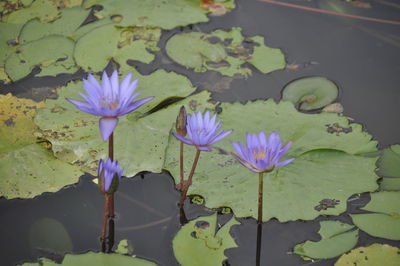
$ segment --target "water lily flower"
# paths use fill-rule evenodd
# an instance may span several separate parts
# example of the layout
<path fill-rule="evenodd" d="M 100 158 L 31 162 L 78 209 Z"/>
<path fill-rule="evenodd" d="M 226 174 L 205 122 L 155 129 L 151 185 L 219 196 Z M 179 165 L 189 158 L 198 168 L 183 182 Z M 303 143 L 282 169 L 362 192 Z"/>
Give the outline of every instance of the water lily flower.
<path fill-rule="evenodd" d="M 116 191 L 118 184 L 118 182 L 120 179 L 125 168 L 121 169 L 118 163 L 118 161 L 112 161 L 109 157 L 106 161 L 102 160 L 100 160 L 98 168 L 98 172 L 99 182 L 98 184 L 101 191 L 104 192 L 114 193 Z"/>
<path fill-rule="evenodd" d="M 131 83 L 132 73 L 129 73 L 119 85 L 118 72 L 115 70 L 109 78 L 105 72 L 103 72 L 101 85 L 90 73 L 87 80 L 83 79 L 83 87 L 88 95 L 80 93 L 81 97 L 87 101 L 80 101 L 66 98 L 68 101 L 76 105 L 77 109 L 96 116 L 101 116 L 99 123 L 99 126 L 103 141 L 106 141 L 115 129 L 118 123 L 118 117 L 130 113 L 149 101 L 155 97 L 150 97 L 133 102 L 133 100 L 139 96 L 139 93 L 132 94 L 135 92 L 137 84 L 137 79 L 132 82 Z"/>
<path fill-rule="evenodd" d="M 291 146 L 293 142 L 289 142 L 285 145 L 281 142 L 280 135 L 274 132 L 271 133 L 267 139 L 264 132 L 262 131 L 258 134 L 253 134 L 247 133 L 246 138 L 246 142 L 247 142 L 245 147 L 240 143 L 231 142 L 232 146 L 234 147 L 238 154 L 231 153 L 240 163 L 252 171 L 256 173 L 262 173 L 271 171 L 275 168 L 281 167 L 290 163 L 296 159 L 292 158 L 279 162 L 282 158 L 287 152 Z"/>
<path fill-rule="evenodd" d="M 203 151 L 208 151 L 212 150 L 211 145 L 221 140 L 232 132 L 232 130 L 224 131 L 223 130 L 219 131 L 222 127 L 221 120 L 216 122 L 216 114 L 210 119 L 210 111 L 206 111 L 204 117 L 203 116 L 200 110 L 197 114 L 193 112 L 191 116 L 189 114 L 187 118 L 186 130 L 188 139 L 176 133 L 172 133 L 177 139 L 186 144 L 196 146 L 197 149 Z"/>

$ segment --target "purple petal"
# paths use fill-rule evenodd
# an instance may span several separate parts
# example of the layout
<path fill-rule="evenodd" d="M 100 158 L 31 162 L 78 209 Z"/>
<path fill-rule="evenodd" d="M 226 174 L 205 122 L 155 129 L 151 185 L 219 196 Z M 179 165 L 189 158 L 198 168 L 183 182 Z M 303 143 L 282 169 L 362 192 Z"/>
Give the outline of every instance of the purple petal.
<path fill-rule="evenodd" d="M 286 160 L 276 164 L 275 167 L 278 167 L 276 168 L 284 166 L 290 163 L 295 160 L 295 158 L 291 158 L 291 159 Z"/>
<path fill-rule="evenodd" d="M 193 143 L 189 140 L 175 133 L 172 133 L 172 135 L 180 141 L 184 143 L 189 145 L 193 145 Z"/>
<path fill-rule="evenodd" d="M 153 99 L 155 97 L 147 97 L 149 98 L 142 99 L 132 103 L 123 110 L 122 109 L 120 114 L 117 115 L 121 116 L 131 112 L 135 110 L 146 103 Z"/>
<path fill-rule="evenodd" d="M 118 123 L 118 118 L 108 118 L 102 117 L 99 122 L 99 126 L 101 134 L 103 141 L 107 141 L 107 140 L 111 134 L 112 134 Z"/>
<path fill-rule="evenodd" d="M 208 144 L 213 144 L 221 140 L 233 132 L 232 130 L 227 130 L 229 131 L 222 131 Z"/>
<path fill-rule="evenodd" d="M 128 73 L 121 83 L 120 87 L 119 88 L 119 93 L 121 94 L 122 91 L 126 91 L 130 85 L 130 81 L 132 77 L 132 73 Z"/>
<path fill-rule="evenodd" d="M 203 151 L 211 151 L 213 148 L 209 146 L 196 146 L 197 149 Z"/>
<path fill-rule="evenodd" d="M 115 69 L 111 76 L 110 83 L 111 81 L 111 85 L 113 96 L 118 95 L 119 91 L 119 86 L 118 73 Z"/>

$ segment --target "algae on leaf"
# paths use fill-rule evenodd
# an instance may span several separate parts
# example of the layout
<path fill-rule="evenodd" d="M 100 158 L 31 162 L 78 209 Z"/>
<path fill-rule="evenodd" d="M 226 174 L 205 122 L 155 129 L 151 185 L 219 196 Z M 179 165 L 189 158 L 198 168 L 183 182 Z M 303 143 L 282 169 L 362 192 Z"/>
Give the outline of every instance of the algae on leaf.
<path fill-rule="evenodd" d="M 313 259 L 324 259 L 333 258 L 346 252 L 353 248 L 357 244 L 358 238 L 358 230 L 351 231 L 354 227 L 354 226 L 336 221 L 320 221 L 320 228 L 319 233 L 321 236 L 321 240 L 316 242 L 312 241 L 307 241 L 303 243 L 299 244 L 294 247 L 294 253 L 303 257 L 306 259 L 312 258 Z"/>
<path fill-rule="evenodd" d="M 266 74 L 278 69 L 282 69 L 286 66 L 284 54 L 279 49 L 271 48 L 264 45 L 264 38 L 260 36 L 256 36 L 251 38 L 245 38 L 241 33 L 241 28 L 235 27 L 229 31 L 217 30 L 208 34 L 196 32 L 177 34 L 171 37 L 166 44 L 166 50 L 169 57 L 179 64 L 183 65 L 188 68 L 193 68 L 197 72 L 203 72 L 209 70 L 214 70 L 219 72 L 224 75 L 232 77 L 236 75 L 249 76 L 252 70 L 242 65 L 247 62 L 254 65 L 260 72 Z"/>
<path fill-rule="evenodd" d="M 296 157 L 294 162 L 284 167 L 276 169 L 264 177 L 264 222 L 275 216 L 280 221 L 298 220 L 296 219 L 310 220 L 320 215 L 337 215 L 345 211 L 347 198 L 354 194 L 376 190 L 378 176 L 374 173 L 376 158 L 365 157 L 359 154 L 376 151 L 376 141 L 372 141 L 370 135 L 362 131 L 361 125 L 348 122 L 346 118 L 331 113 L 313 114 L 305 114 L 298 112 L 290 102 L 281 102 L 277 104 L 272 100 L 249 102 L 244 105 L 237 103 L 224 103 L 219 106 L 221 112 L 219 117 L 223 122 L 225 130 L 234 129 L 233 133 L 227 138 L 218 143 L 219 150 L 224 151 L 223 155 L 217 151 L 201 153 L 200 158 L 189 194 L 202 196 L 205 200 L 205 206 L 209 208 L 217 208 L 223 206 L 230 206 L 237 217 L 257 217 L 257 199 L 258 181 L 257 176 L 246 169 L 234 160 L 228 153 L 233 150 L 229 141 L 243 141 L 247 132 L 258 132 L 263 129 L 268 134 L 272 131 L 279 133 L 284 142 L 293 141 L 293 145 L 287 154 L 287 158 Z M 174 137 L 170 137 L 164 166 L 178 182 L 179 176 L 179 143 Z M 345 128 L 352 128 L 351 132 L 335 134 L 328 132 L 328 125 L 336 123 Z M 185 150 L 185 165 L 190 165 L 192 159 L 190 155 L 195 153 L 194 149 L 188 146 Z M 334 201 L 337 205 L 327 206 L 320 206 L 323 200 Z"/>
<path fill-rule="evenodd" d="M 380 244 L 376 243 L 366 247 L 360 247 L 353 250 L 349 253 L 343 255 L 336 261 L 335 266 L 355 266 L 353 265 L 362 266 L 379 266 L 383 265 L 388 266 L 396 266 L 400 265 L 400 249 L 386 244 Z"/>
<path fill-rule="evenodd" d="M 104 266 L 116 265 L 121 266 L 154 266 L 158 265 L 153 262 L 138 258 L 119 254 L 112 254 L 88 252 L 83 254 L 66 254 L 61 264 L 46 258 L 40 258 L 38 263 L 25 263 L 21 265 L 26 266 L 54 266 L 58 265 L 69 266 L 85 266 L 89 265 Z"/>
<path fill-rule="evenodd" d="M 188 96 L 195 90 L 186 77 L 173 73 L 168 73 L 163 70 L 159 70 L 149 76 L 135 76 L 132 78 L 139 78 L 137 92 L 141 93 L 139 98 L 155 96 L 153 100 L 141 107 L 138 111 L 119 118 L 119 124 L 115 131 L 115 150 L 116 158 L 125 168 L 124 176 L 132 176 L 141 171 L 147 171 L 160 172 L 164 161 L 164 155 L 171 127 L 181 105 L 186 105 L 189 110 L 191 105 L 195 110 L 212 105 L 207 103 L 210 95 L 206 92 L 189 97 L 182 101 L 166 107 L 148 115 L 146 113 L 165 100 L 176 98 L 177 99 Z M 64 161 L 78 165 L 84 171 L 95 174 L 97 170 L 98 159 L 106 158 L 107 146 L 100 137 L 98 126 L 99 117 L 89 115 L 76 109 L 75 106 L 65 100 L 66 97 L 75 99 L 79 99 L 79 92 L 83 91 L 81 82 L 71 84 L 59 90 L 59 99 L 46 101 L 47 107 L 40 110 L 34 121 L 42 131 L 42 137 L 51 142 L 53 151 L 56 157 Z"/>
<path fill-rule="evenodd" d="M 15 24 L 23 24 L 28 21 L 35 18 L 41 19 L 39 20 L 43 22 L 48 22 L 52 21 L 56 19 L 58 15 L 58 10 L 56 5 L 54 1 L 50 0 L 35 0 L 29 6 L 19 9 L 8 14 L 2 18 L 3 23 L 4 22 Z"/>
<path fill-rule="evenodd" d="M 10 199 L 13 198 L 31 198 L 45 192 L 54 192 L 66 185 L 75 183 L 82 174 L 77 167 L 67 164 L 56 159 L 51 152 L 41 145 L 36 143 L 36 137 L 33 135 L 36 128 L 32 120 L 37 108 L 43 107 L 43 103 L 35 103 L 31 100 L 17 98 L 9 94 L 5 96 L 0 96 L 0 109 L 4 111 L 0 116 L 1 123 L 0 124 L 0 196 Z"/>
<path fill-rule="evenodd" d="M 385 238 L 393 240 L 400 240 L 400 192 L 396 191 L 380 191 L 382 192 L 371 193 L 371 201 L 361 209 L 375 213 L 359 214 L 352 214 L 353 223 L 362 230 L 370 235 L 377 237 Z"/>
<path fill-rule="evenodd" d="M 102 5 L 102 10 L 95 12 L 95 16 L 101 18 L 119 15 L 122 20 L 118 23 L 122 26 L 135 26 L 158 27 L 163 29 L 170 30 L 176 27 L 202 22 L 207 22 L 208 20 L 204 10 L 200 8 L 200 2 L 189 0 L 166 0 L 162 1 L 156 0 L 148 0 L 144 1 L 140 0 L 89 0 L 84 3 L 86 8 L 91 7 L 94 5 Z"/>
<path fill-rule="evenodd" d="M 214 215 L 200 217 L 184 225 L 174 238 L 172 243 L 175 256 L 178 262 L 183 266 L 222 265 L 223 261 L 228 258 L 224 254 L 226 249 L 238 247 L 229 232 L 232 226 L 240 223 L 233 217 L 224 225 L 219 228 L 217 221 L 217 214 L 212 214 Z"/>

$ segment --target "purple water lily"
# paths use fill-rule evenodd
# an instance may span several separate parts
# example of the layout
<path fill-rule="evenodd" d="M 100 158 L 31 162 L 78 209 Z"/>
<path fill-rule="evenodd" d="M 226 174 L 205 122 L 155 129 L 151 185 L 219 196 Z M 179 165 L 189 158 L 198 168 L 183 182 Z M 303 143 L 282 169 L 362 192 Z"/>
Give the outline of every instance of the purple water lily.
<path fill-rule="evenodd" d="M 281 167 L 290 163 L 296 159 L 292 158 L 279 162 L 292 145 L 292 142 L 289 142 L 285 145 L 281 142 L 280 135 L 274 132 L 271 133 L 267 139 L 264 132 L 262 131 L 258 134 L 253 134 L 247 133 L 246 138 L 247 143 L 245 148 L 241 143 L 231 142 L 232 146 L 234 147 L 238 154 L 232 153 L 233 156 L 243 165 L 255 173 L 259 173 L 268 172 L 275 168 Z"/>
<path fill-rule="evenodd" d="M 133 102 L 133 100 L 139 96 L 139 93 L 132 94 L 136 91 L 137 79 L 132 82 L 131 83 L 132 73 L 129 73 L 119 85 L 118 72 L 115 70 L 109 78 L 105 72 L 103 72 L 101 85 L 90 73 L 87 80 L 83 79 L 83 87 L 86 91 L 88 95 L 80 93 L 81 97 L 87 102 L 70 99 L 66 99 L 75 105 L 80 110 L 93 115 L 102 117 L 99 122 L 100 131 L 104 142 L 106 141 L 115 129 L 118 123 L 118 117 L 130 113 L 149 101 L 155 97 L 150 97 Z"/>
<path fill-rule="evenodd" d="M 98 175 L 100 179 L 99 183 L 100 189 L 101 191 L 105 192 L 109 192 L 112 183 L 114 178 L 118 178 L 118 182 L 119 181 L 121 177 L 124 170 L 124 168 L 120 170 L 120 167 L 117 161 L 112 161 L 108 157 L 107 161 L 100 160 L 98 170 Z M 116 191 L 111 191 L 114 192 Z"/>
<path fill-rule="evenodd" d="M 187 116 L 187 123 L 186 127 L 187 135 L 188 139 L 176 133 L 172 133 L 177 139 L 186 144 L 196 146 L 197 150 L 208 151 L 212 150 L 211 145 L 221 140 L 232 132 L 232 130 L 224 131 L 223 130 L 219 131 L 222 127 L 221 120 L 216 122 L 216 114 L 210 119 L 210 112 L 206 110 L 204 118 L 201 111 L 198 111 L 198 113 L 193 113 Z"/>

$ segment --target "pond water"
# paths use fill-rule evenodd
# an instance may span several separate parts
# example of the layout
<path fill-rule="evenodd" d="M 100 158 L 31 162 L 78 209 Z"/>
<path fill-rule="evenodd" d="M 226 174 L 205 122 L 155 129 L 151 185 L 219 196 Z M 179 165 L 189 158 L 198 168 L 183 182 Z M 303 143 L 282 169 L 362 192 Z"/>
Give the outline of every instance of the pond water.
<path fill-rule="evenodd" d="M 381 149 L 399 142 L 400 128 L 398 121 L 400 94 L 398 87 L 400 83 L 400 55 L 399 26 L 344 18 L 283 7 L 257 1 L 239 0 L 235 10 L 221 17 L 213 17 L 210 22 L 164 32 L 160 43 L 161 51 L 156 54 L 156 61 L 150 65 L 132 61 L 142 74 L 147 74 L 161 68 L 186 75 L 199 90 L 208 89 L 213 92 L 212 97 L 218 101 L 243 101 L 271 98 L 279 100 L 283 86 L 296 78 L 307 76 L 324 76 L 334 81 L 340 88 L 339 101 L 344 107 L 344 114 L 365 125 L 366 130 L 377 139 Z M 82 253 L 88 250 L 100 250 L 99 236 L 101 229 L 103 199 L 90 175 L 83 175 L 78 184 L 67 187 L 56 193 L 46 193 L 31 200 L 0 200 L 1 225 L 0 230 L 1 265 L 13 265 L 44 256 L 60 260 L 62 255 L 36 245 L 46 240 L 39 239 L 32 231 L 39 230 L 35 223 L 43 221 L 62 225 L 68 234 L 61 234 L 71 244 L 62 247 L 73 253 Z M 169 174 L 144 173 L 129 179 L 123 178 L 116 196 L 115 243 L 128 238 L 137 256 L 151 260 L 163 265 L 179 265 L 173 254 L 171 241 L 180 228 L 178 203 L 180 195 L 174 188 L 174 181 Z M 269 46 L 282 48 L 287 57 L 288 64 L 298 64 L 300 69 L 277 71 L 265 76 L 253 70 L 253 75 L 247 79 L 226 78 L 215 72 L 196 73 L 174 63 L 167 57 L 163 48 L 167 40 L 177 32 L 193 30 L 207 32 L 220 28 L 227 29 L 236 26 L 242 27 L 244 36 L 263 35 Z M 290 253 L 293 246 L 306 240 L 319 240 L 318 229 L 320 220 L 332 219 L 352 223 L 347 213 L 334 217 L 321 217 L 312 221 L 299 221 L 283 223 L 273 220 L 263 224 L 261 265 L 333 265 L 336 259 L 306 262 L 296 255 Z M 225 251 L 228 258 L 226 265 L 255 265 L 256 221 L 252 219 L 239 219 L 242 224 L 233 227 L 231 232 L 239 247 Z M 55 78 L 27 78 L 11 85 L 2 85 L 1 93 L 11 92 L 15 95 L 39 100 L 48 97 L 56 97 L 51 88 L 74 78 L 83 78 L 84 72 L 73 75 L 62 75 Z M 399 18 L 400 8 L 386 5 L 380 1 L 371 1 L 372 9 L 349 7 L 346 11 L 361 15 L 395 20 Z M 357 246 L 364 246 L 373 243 L 386 243 L 400 248 L 400 242 L 372 237 L 361 231 Z M 185 207 L 186 216 L 190 220 L 202 215 L 212 214 L 212 211 L 187 201 Z M 354 213 L 355 209 L 367 203 L 369 196 L 363 195 L 360 199 L 349 202 L 348 208 Z M 330 0 L 310 2 L 297 1 L 295 3 L 319 7 Z M 222 224 L 228 220 L 230 214 L 219 214 L 219 220 Z"/>

